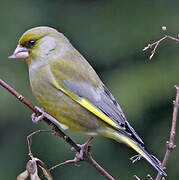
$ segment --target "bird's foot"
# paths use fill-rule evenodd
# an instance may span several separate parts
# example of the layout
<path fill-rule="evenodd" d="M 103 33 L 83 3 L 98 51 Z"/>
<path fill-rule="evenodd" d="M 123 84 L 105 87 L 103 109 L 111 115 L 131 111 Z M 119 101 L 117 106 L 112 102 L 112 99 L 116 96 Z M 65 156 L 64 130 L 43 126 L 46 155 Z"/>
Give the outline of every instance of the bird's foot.
<path fill-rule="evenodd" d="M 139 154 L 136 155 L 131 157 L 130 159 L 132 162 L 133 163 L 134 163 L 142 158 L 143 157 Z"/>
<path fill-rule="evenodd" d="M 81 145 L 80 144 L 76 144 L 81 148 L 80 152 L 77 152 L 76 156 L 77 160 L 81 160 L 79 161 L 84 160 L 85 157 L 87 152 L 85 151 L 89 151 L 88 150 L 92 141 L 94 137 L 90 137 L 85 143 Z M 71 149 L 74 150 L 74 148 Z"/>
<path fill-rule="evenodd" d="M 40 108 L 36 106 L 35 107 L 41 114 L 42 115 L 38 115 L 35 113 L 32 114 L 31 117 L 33 123 L 37 123 L 41 121 L 45 116 L 46 118 L 46 114 L 43 108 Z"/>

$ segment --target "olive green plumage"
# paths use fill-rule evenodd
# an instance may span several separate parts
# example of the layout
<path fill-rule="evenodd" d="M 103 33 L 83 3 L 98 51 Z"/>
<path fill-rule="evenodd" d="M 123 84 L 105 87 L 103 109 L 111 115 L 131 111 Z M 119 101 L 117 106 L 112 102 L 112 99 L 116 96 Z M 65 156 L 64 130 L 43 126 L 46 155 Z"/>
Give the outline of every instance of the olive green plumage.
<path fill-rule="evenodd" d="M 45 110 L 47 112 L 59 121 L 58 125 L 62 124 L 72 130 L 89 135 L 97 135 L 97 134 L 114 139 L 119 142 L 122 142 L 133 148 L 136 151 L 148 161 L 161 173 L 165 175 L 166 174 L 155 159 L 151 157 L 143 147 L 143 142 L 133 128 L 131 127 L 119 105 L 110 92 L 102 82 L 92 67 L 78 51 L 73 47 L 69 41 L 63 34 L 52 28 L 48 27 L 36 27 L 25 32 L 19 40 L 19 44 L 11 58 L 25 58 L 28 65 L 29 71 L 30 82 L 33 92 L 40 104 Z"/>

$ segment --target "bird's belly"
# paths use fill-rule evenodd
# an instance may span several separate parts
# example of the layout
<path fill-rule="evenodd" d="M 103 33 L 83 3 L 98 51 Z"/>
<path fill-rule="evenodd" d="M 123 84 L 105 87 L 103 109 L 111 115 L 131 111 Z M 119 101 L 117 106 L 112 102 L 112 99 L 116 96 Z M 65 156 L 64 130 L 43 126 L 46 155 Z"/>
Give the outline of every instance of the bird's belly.
<path fill-rule="evenodd" d="M 66 95 L 59 90 L 58 91 L 55 87 L 51 86 L 49 82 L 44 80 L 39 81 L 35 80 L 31 80 L 32 91 L 42 107 L 46 110 L 45 111 L 55 118 L 62 124 L 63 124 L 69 128 L 69 129 L 83 133 L 91 135 L 96 135 L 98 130 L 101 126 L 101 122 L 97 117 Z M 37 79 L 39 78 L 34 78 Z"/>

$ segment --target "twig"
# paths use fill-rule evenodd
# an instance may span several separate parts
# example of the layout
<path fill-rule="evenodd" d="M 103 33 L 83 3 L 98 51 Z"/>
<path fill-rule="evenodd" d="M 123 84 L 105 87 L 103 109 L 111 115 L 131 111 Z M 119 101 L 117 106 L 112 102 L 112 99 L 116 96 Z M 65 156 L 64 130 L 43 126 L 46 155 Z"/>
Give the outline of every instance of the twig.
<path fill-rule="evenodd" d="M 143 51 L 145 51 L 150 48 L 152 49 L 153 48 L 153 50 L 151 52 L 151 54 L 149 58 L 151 60 L 154 55 L 156 52 L 157 48 L 162 41 L 166 39 L 170 39 L 175 41 L 178 42 L 179 42 L 179 39 L 167 34 L 166 35 L 157 41 L 151 44 L 148 44 L 145 48 L 144 46 Z M 164 31 L 166 31 L 167 30 L 165 26 L 163 26 L 162 29 Z"/>
<path fill-rule="evenodd" d="M 91 153 L 91 149 L 89 145 L 87 155 L 85 159 L 85 161 L 86 161 L 92 165 L 94 167 L 104 176 L 108 179 L 111 180 L 115 180 L 110 174 L 106 174 L 106 171 L 92 158 Z"/>
<path fill-rule="evenodd" d="M 132 176 L 137 180 L 142 180 L 136 175 Z"/>
<path fill-rule="evenodd" d="M 35 113 L 35 114 L 40 115 L 41 115 L 41 111 L 40 113 L 39 110 L 32 105 L 28 100 L 16 91 L 10 86 L 2 80 L 0 78 L 0 85 L 6 89 L 20 101 L 23 103 Z M 80 147 L 69 137 L 59 129 L 56 125 L 52 123 L 46 118 L 44 118 L 43 121 L 44 121 L 55 131 L 56 135 L 61 137 L 69 144 L 78 152 L 80 152 Z"/>
<path fill-rule="evenodd" d="M 59 164 L 56 165 L 50 168 L 49 171 L 50 171 L 60 166 L 68 164 L 76 164 L 76 163 L 81 161 L 85 161 L 92 165 L 95 168 L 105 177 L 109 180 L 116 180 L 108 173 L 93 159 L 91 155 L 91 148 L 89 145 L 87 148 L 87 152 L 85 151 L 83 152 L 83 156 L 80 156 L 80 158 L 79 158 L 79 154 L 77 153 L 75 158 L 72 160 L 68 160 Z"/>
<path fill-rule="evenodd" d="M 28 135 L 27 138 L 28 149 L 29 153 L 28 154 L 31 158 L 32 160 L 33 157 L 31 149 L 32 139 L 31 139 L 33 135 L 43 132 L 53 132 L 55 131 L 45 130 L 39 130 L 35 131 Z"/>
<path fill-rule="evenodd" d="M 0 78 L 0 85 L 6 89 L 20 101 L 23 103 L 35 113 L 35 114 L 40 115 L 41 115 L 41 112 L 36 108 L 24 97 L 16 91 L 6 83 L 2 80 Z M 46 118 L 43 118 L 43 121 L 47 123 L 50 126 L 57 136 L 61 137 L 70 145 L 79 153 L 80 153 L 81 149 L 72 139 L 63 132 L 54 124 Z M 88 162 L 90 164 L 97 169 L 100 174 L 101 174 L 109 180 L 115 180 L 112 176 L 99 165 L 92 157 L 90 151 L 90 145 L 88 148 L 88 152 L 84 154 L 84 161 Z M 31 150 L 30 151 L 31 153 Z"/>
<path fill-rule="evenodd" d="M 86 161 L 94 167 L 104 176 L 108 179 L 111 180 L 115 180 L 112 176 L 105 171 L 92 157 L 91 154 L 91 146 L 89 146 L 89 145 L 93 139 L 93 137 L 90 137 L 86 143 L 82 145 L 81 151 L 80 153 L 76 153 L 76 157 L 72 160 L 68 160 L 59 164 L 56 165 L 50 168 L 49 171 L 50 171 L 60 166 L 68 164 L 76 164 L 78 162 L 82 161 Z M 87 153 L 86 151 L 87 148 Z"/>
<path fill-rule="evenodd" d="M 49 171 L 51 171 L 59 167 L 60 166 L 68 164 L 72 164 L 76 163 L 76 159 L 72 159 L 74 160 L 68 160 L 54 166 L 49 169 Z"/>
<path fill-rule="evenodd" d="M 174 144 L 176 129 L 176 125 L 178 112 L 179 104 L 179 86 L 175 85 L 176 91 L 176 98 L 173 104 L 174 104 L 173 107 L 173 113 L 172 122 L 170 136 L 170 140 L 166 142 L 167 149 L 166 150 L 166 151 L 162 164 L 163 167 L 166 168 L 166 166 L 172 151 L 175 149 L 176 145 Z M 160 180 L 162 176 L 161 177 L 160 173 L 158 173 L 156 179 L 156 180 Z"/>

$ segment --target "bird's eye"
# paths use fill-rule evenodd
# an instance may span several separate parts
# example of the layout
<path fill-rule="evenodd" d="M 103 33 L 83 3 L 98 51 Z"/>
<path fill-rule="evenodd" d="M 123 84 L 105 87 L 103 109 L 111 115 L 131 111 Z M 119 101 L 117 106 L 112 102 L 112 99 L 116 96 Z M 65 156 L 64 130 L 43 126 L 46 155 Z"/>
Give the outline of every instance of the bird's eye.
<path fill-rule="evenodd" d="M 29 40 L 28 42 L 31 46 L 35 44 L 35 40 Z"/>
<path fill-rule="evenodd" d="M 36 42 L 35 40 L 30 40 L 26 42 L 23 46 L 24 46 L 29 49 L 31 49 Z"/>

